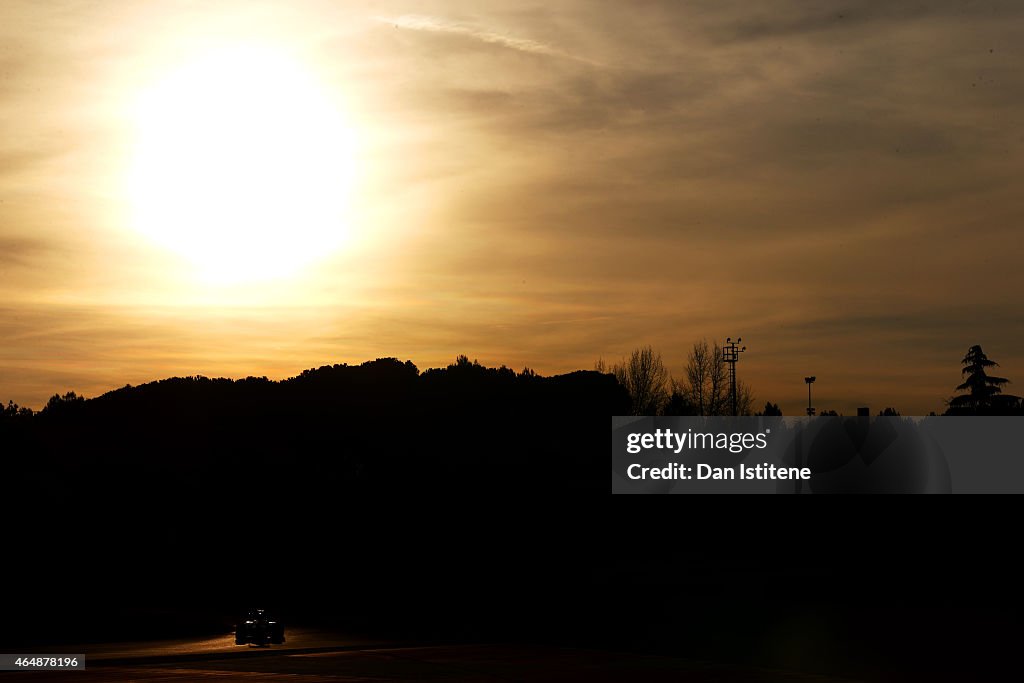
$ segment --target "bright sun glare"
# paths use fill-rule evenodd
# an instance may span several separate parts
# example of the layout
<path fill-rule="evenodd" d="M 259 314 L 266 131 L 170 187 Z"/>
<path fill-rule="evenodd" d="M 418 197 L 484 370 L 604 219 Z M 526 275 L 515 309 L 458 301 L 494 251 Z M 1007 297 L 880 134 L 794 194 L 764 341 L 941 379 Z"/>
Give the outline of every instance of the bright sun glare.
<path fill-rule="evenodd" d="M 137 111 L 138 138 L 129 180 L 135 228 L 156 242 L 188 258 L 205 280 L 227 283 L 283 277 L 340 247 L 347 237 L 346 208 L 355 163 L 351 133 L 338 107 L 305 65 L 282 52 L 252 47 L 238 47 L 205 54 L 163 77 L 142 94 Z"/>

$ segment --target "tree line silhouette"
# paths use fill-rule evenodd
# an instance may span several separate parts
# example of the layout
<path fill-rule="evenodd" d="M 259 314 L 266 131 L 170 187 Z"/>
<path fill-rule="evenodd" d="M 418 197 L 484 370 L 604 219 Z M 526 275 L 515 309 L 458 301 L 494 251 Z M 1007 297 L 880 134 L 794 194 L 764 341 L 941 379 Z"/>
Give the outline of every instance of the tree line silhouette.
<path fill-rule="evenodd" d="M 28 437 L 12 426 L 37 417 L 48 425 L 59 419 L 108 418 L 119 411 L 125 417 L 181 416 L 181 410 L 195 417 L 211 410 L 210 415 L 255 416 L 277 399 L 283 417 L 293 410 L 324 410 L 326 406 L 359 412 L 376 408 L 420 412 L 445 403 L 457 412 L 489 405 L 519 405 L 535 392 L 599 382 L 598 375 L 611 375 L 620 389 L 607 407 L 621 408 L 610 414 L 702 416 L 732 415 L 731 392 L 722 346 L 704 339 L 693 344 L 680 378 L 672 377 L 660 354 L 649 345 L 634 349 L 628 357 L 610 365 L 601 358 L 595 364 L 593 374 L 582 371 L 545 379 L 529 368 L 518 373 L 506 367 L 487 368 L 461 354 L 448 368 L 428 370 L 422 373 L 409 361 L 403 363 L 394 358 L 380 359 L 357 366 L 342 364 L 306 370 L 296 377 L 276 382 L 264 376 L 235 380 L 198 376 L 170 378 L 135 387 L 130 385 L 89 400 L 73 391 L 53 395 L 39 412 L 9 401 L 0 405 L 0 437 L 23 440 Z M 947 400 L 945 415 L 1024 415 L 1024 399 L 1002 391 L 1009 380 L 986 372 L 999 364 L 989 359 L 980 345 L 973 345 L 962 360 L 964 381 L 955 388 L 962 393 Z M 740 378 L 736 385 L 738 415 L 782 416 L 779 404 L 768 401 L 755 413 L 754 391 Z M 546 405 L 557 410 L 574 410 L 577 398 L 564 395 L 569 401 L 565 406 Z M 900 416 L 899 410 L 886 406 L 878 416 Z M 467 397 L 487 395 L 484 405 Z M 820 416 L 839 416 L 835 410 L 824 410 Z M 629 407 L 621 411 L 624 399 Z"/>
<path fill-rule="evenodd" d="M 254 491 L 264 491 L 286 504 L 317 504 L 345 497 L 451 495 L 478 497 L 527 491 L 534 495 L 557 497 L 572 493 L 607 495 L 607 422 L 612 415 L 728 415 L 732 407 L 720 345 L 703 340 L 694 344 L 678 380 L 668 372 L 660 355 L 647 345 L 610 367 L 599 360 L 596 370 L 544 377 L 529 369 L 488 368 L 462 354 L 448 367 L 421 371 L 411 362 L 386 357 L 358 365 L 338 364 L 307 370 L 289 379 L 178 377 L 118 389 L 88 400 L 73 392 L 53 396 L 38 413 L 10 402 L 0 413 L 0 438 L 6 475 L 19 483 L 12 494 L 33 506 L 82 506 L 113 511 L 128 506 L 149 512 L 150 523 L 159 527 L 183 496 L 219 515 L 238 514 L 223 506 Z M 995 364 L 975 345 L 964 358 L 960 395 L 950 400 L 947 415 L 1024 415 L 1020 398 L 1002 392 L 1008 380 L 987 373 Z M 739 414 L 755 415 L 753 390 L 740 380 L 737 385 Z M 757 415 L 781 416 L 778 404 L 767 401 Z M 894 408 L 886 408 L 881 415 L 900 415 Z"/>
<path fill-rule="evenodd" d="M 732 415 L 732 397 L 724 350 L 717 342 L 710 344 L 706 339 L 692 344 L 681 379 L 673 378 L 663 362 L 661 354 L 648 345 L 633 350 L 628 358 L 610 366 L 601 358 L 595 364 L 595 369 L 604 373 L 611 373 L 629 394 L 631 402 L 630 415 L 718 416 Z M 737 415 L 755 415 L 753 390 L 739 378 L 736 385 L 737 398 Z M 777 414 L 778 405 L 766 404 L 767 415 Z"/>
<path fill-rule="evenodd" d="M 51 495 L 66 482 L 89 482 L 92 491 L 119 492 L 124 481 L 142 482 L 159 493 L 223 490 L 228 496 L 252 486 L 288 492 L 298 490 L 288 484 L 317 475 L 300 489 L 319 488 L 325 498 L 344 492 L 364 496 L 380 490 L 399 491 L 423 486 L 470 491 L 529 485 L 529 489 L 572 487 L 603 492 L 607 489 L 607 461 L 592 454 L 606 453 L 609 416 L 629 413 L 629 396 L 613 376 L 585 370 L 545 378 L 529 369 L 487 368 L 463 355 L 448 367 L 420 372 L 413 363 L 386 357 L 358 365 L 327 365 L 281 381 L 256 376 L 237 380 L 200 377 L 177 377 L 118 389 L 88 400 L 72 392 L 53 396 L 37 414 L 9 403 L 0 422 L 0 434 L 10 472 L 48 480 L 40 495 Z"/>
<path fill-rule="evenodd" d="M 660 354 L 649 345 L 635 348 L 628 357 L 610 365 L 602 358 L 595 363 L 596 371 L 612 374 L 630 396 L 630 415 L 695 416 L 732 416 L 731 390 L 723 349 L 717 342 L 710 344 L 706 339 L 693 343 L 680 379 L 673 378 Z M 1009 379 L 987 375 L 986 369 L 999 365 L 987 358 L 979 344 L 971 347 L 962 361 L 964 381 L 955 388 L 960 394 L 945 401 L 947 408 L 944 414 L 949 416 L 986 415 L 999 416 L 1024 415 L 1024 401 L 1019 397 L 1001 392 Z M 748 384 L 738 378 L 736 385 L 738 416 L 781 416 L 782 412 L 777 403 L 767 401 L 762 409 L 755 412 L 754 392 Z M 899 417 L 901 412 L 892 407 L 886 407 L 877 413 L 881 417 Z M 834 410 L 825 410 L 817 414 L 824 417 L 842 416 Z"/>

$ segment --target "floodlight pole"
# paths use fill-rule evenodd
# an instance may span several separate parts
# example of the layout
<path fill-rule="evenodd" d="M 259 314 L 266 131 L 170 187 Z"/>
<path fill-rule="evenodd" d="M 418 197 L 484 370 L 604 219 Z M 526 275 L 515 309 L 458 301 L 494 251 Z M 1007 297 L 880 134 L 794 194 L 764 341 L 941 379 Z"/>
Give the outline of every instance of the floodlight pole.
<path fill-rule="evenodd" d="M 811 386 L 816 380 L 816 376 L 810 376 L 804 378 L 806 384 L 808 388 L 808 399 L 807 416 L 814 416 L 815 410 L 812 405 L 811 392 Z"/>
<path fill-rule="evenodd" d="M 746 350 L 746 346 L 740 347 L 741 337 L 734 341 L 728 336 L 723 351 L 723 358 L 724 362 L 728 363 L 730 368 L 730 381 L 732 404 L 732 415 L 737 417 L 738 411 L 736 377 L 736 363 L 738 362 L 740 353 Z"/>

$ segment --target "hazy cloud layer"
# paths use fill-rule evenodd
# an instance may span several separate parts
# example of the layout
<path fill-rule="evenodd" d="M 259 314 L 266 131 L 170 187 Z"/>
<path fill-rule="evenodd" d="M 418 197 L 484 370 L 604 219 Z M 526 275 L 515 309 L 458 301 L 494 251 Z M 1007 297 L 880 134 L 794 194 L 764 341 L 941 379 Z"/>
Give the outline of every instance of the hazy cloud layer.
<path fill-rule="evenodd" d="M 397 28 L 457 35 L 523 52 L 589 61 L 566 53 L 554 47 L 529 39 L 498 33 L 476 26 L 452 22 L 436 17 L 417 15 L 403 15 L 392 18 L 378 17 L 379 21 L 393 25 Z"/>
<path fill-rule="evenodd" d="M 1016 182 L 1024 155 L 1022 4 L 1013 2 L 880 3 L 864 1 L 483 2 L 427 0 L 415 3 L 237 2 L 209 5 L 170 3 L 4 3 L 0 15 L 0 171 L 0 282 L 7 339 L 0 361 L 0 397 L 37 405 L 53 383 L 91 391 L 191 368 L 214 374 L 284 374 L 328 362 L 397 354 L 425 367 L 467 353 L 484 361 L 551 372 L 590 366 L 600 355 L 611 360 L 646 342 L 660 348 L 678 375 L 690 342 L 741 334 L 751 344 L 742 369 L 759 396 L 799 413 L 805 373 L 818 375 L 823 407 L 851 413 L 857 405 L 894 405 L 905 413 L 939 410 L 959 379 L 958 361 L 970 344 L 982 343 L 1010 378 L 1024 384 L 1024 354 L 1019 350 L 1023 207 Z M 123 189 L 116 178 L 132 145 L 126 101 L 167 63 L 197 46 L 240 38 L 283 41 L 316 66 L 318 77 L 344 96 L 361 143 L 355 248 L 329 257 L 298 283 L 219 292 L 192 284 L 179 263 L 125 228 Z"/>

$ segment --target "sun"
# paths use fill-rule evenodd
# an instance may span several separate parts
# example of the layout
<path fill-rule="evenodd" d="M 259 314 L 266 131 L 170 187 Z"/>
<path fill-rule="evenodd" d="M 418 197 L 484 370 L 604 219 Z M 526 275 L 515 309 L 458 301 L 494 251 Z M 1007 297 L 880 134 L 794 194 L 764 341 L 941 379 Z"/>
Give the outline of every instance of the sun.
<path fill-rule="evenodd" d="M 205 53 L 174 69 L 142 92 L 136 107 L 136 144 L 128 178 L 133 227 L 160 245 L 185 257 L 205 280 L 230 283 L 285 277 L 341 247 L 348 237 L 347 208 L 356 164 L 352 133 L 335 99 L 307 66 L 284 51 L 252 46 L 236 46 Z"/>

